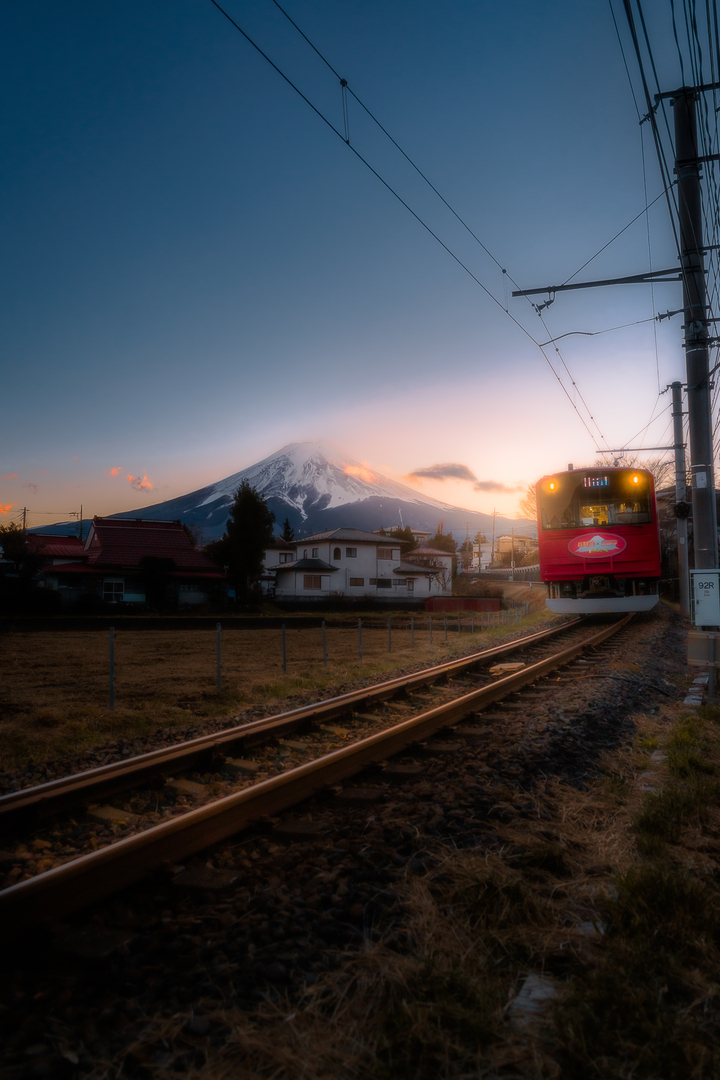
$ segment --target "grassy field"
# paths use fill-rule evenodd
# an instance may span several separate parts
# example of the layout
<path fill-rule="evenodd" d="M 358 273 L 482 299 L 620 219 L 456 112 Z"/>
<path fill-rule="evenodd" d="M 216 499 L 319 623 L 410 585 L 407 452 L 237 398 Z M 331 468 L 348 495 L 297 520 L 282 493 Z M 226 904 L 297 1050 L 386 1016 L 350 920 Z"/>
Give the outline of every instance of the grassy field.
<path fill-rule="evenodd" d="M 401 893 L 406 920 L 399 931 L 404 946 L 372 944 L 346 960 L 335 979 L 308 990 L 299 1005 L 268 1001 L 257 1020 L 232 1010 L 219 1016 L 235 1033 L 210 1071 L 219 1080 L 230 1080 L 240 1060 L 249 1078 L 325 1080 L 329 1077 L 432 1080 L 461 1078 L 556 1080 L 593 1077 L 606 1080 L 715 1080 L 720 1074 L 720 778 L 720 707 L 705 707 L 693 716 L 672 705 L 659 716 L 639 717 L 636 744 L 607 758 L 604 774 L 585 793 L 555 782 L 538 792 L 540 805 L 552 811 L 552 821 L 527 819 L 507 826 L 490 823 L 512 857 L 481 851 L 436 851 L 439 865 L 423 876 L 409 874 Z M 533 1021 L 518 1021 L 511 1004 L 526 976 L 532 972 L 554 988 L 555 996 Z M 657 790 L 644 793 L 636 781 L 658 743 L 667 754 Z"/>
<path fill-rule="evenodd" d="M 509 632 L 506 628 L 470 634 L 470 616 L 464 613 L 459 634 L 457 615 L 449 616 L 446 642 L 443 616 L 434 615 L 431 643 L 428 616 L 415 615 L 412 635 L 409 615 L 393 615 L 390 652 L 386 619 L 370 615 L 362 629 L 362 654 L 360 658 L 358 628 L 328 624 L 326 631 L 327 666 L 323 661 L 322 629 L 294 628 L 289 618 L 286 631 L 286 672 L 283 668 L 281 629 L 222 631 L 222 693 L 217 693 L 216 636 L 213 631 L 117 631 L 115 635 L 115 708 L 109 709 L 109 636 L 104 632 L 9 633 L 0 638 L 4 675 L 0 691 L 0 770 L 9 770 L 120 739 L 150 734 L 159 727 L 183 727 L 207 720 L 233 716 L 255 705 L 271 710 L 298 696 L 328 696 L 361 679 L 379 679 L 413 665 L 432 664 L 459 653 L 484 648 Z M 539 612 L 521 625 L 546 620 L 546 613 Z"/>

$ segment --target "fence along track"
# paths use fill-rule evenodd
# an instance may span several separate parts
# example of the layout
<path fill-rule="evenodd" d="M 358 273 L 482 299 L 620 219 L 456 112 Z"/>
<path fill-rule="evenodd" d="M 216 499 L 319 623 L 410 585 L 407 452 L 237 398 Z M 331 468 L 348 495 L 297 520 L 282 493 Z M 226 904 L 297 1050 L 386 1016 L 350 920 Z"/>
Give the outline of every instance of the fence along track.
<path fill-rule="evenodd" d="M 354 709 L 365 707 L 398 694 L 461 673 L 468 668 L 532 647 L 577 625 L 580 620 L 575 620 L 475 654 L 310 705 L 165 748 L 103 766 L 0 797 L 0 827 L 34 815 L 42 817 L 74 805 L 119 793 L 177 769 L 186 770 L 205 757 L 226 751 L 243 743 L 251 744 L 262 739 L 286 735 L 309 723 L 327 723 Z"/>
<path fill-rule="evenodd" d="M 50 919 L 60 918 L 136 882 L 165 863 L 172 864 L 234 835 L 262 817 L 275 815 L 327 788 L 349 778 L 370 765 L 376 764 L 537 680 L 552 669 L 566 665 L 586 649 L 598 646 L 629 623 L 631 614 L 593 636 L 523 670 L 329 754 L 120 841 L 13 886 L 0 893 L 0 941 L 10 941 L 19 929 Z"/>

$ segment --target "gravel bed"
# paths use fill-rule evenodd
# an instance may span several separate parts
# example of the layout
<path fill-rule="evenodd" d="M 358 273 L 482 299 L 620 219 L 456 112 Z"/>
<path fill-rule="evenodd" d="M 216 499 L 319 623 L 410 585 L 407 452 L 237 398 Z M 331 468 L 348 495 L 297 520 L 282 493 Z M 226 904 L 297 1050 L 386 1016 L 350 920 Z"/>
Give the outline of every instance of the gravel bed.
<path fill-rule="evenodd" d="M 604 754 L 633 738 L 633 713 L 653 711 L 660 702 L 681 700 L 685 664 L 685 633 L 680 619 L 662 606 L 657 614 L 636 617 L 624 639 L 588 677 L 565 675 L 520 698 L 521 708 L 483 726 L 483 739 L 424 762 L 424 774 L 400 787 L 382 783 L 382 776 L 355 781 L 380 788 L 380 802 L 342 808 L 331 798 L 315 799 L 297 812 L 320 828 L 318 836 L 305 842 L 280 842 L 269 823 L 186 864 L 213 876 L 191 889 L 159 877 L 42 935 L 21 941 L 6 962 L 0 1008 L 4 1073 L 11 1080 L 72 1076 L 94 1078 L 174 1076 L 202 1066 L 231 1033 L 215 1017 L 230 1006 L 249 1011 L 271 996 L 294 995 L 335 969 L 365 941 L 379 940 L 402 953 L 405 933 L 397 889 L 403 875 L 424 872 L 447 847 L 498 850 L 497 824 L 532 817 L 556 826 L 543 782 L 556 777 L 581 790 L 597 772 Z M 177 1015 L 184 1017 L 183 1040 L 170 1043 L 149 1034 Z M 186 738 L 213 729 L 211 724 L 182 734 Z M 143 740 L 131 753 L 152 748 Z"/>

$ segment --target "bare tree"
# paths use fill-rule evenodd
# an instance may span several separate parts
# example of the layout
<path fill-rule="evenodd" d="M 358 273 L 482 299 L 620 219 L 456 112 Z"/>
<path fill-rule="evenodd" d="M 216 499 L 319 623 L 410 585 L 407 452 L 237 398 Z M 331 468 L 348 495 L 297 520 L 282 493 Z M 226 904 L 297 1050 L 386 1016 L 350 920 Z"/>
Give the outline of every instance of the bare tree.
<path fill-rule="evenodd" d="M 674 479 L 674 459 L 660 456 L 643 461 L 640 454 L 636 453 L 620 458 L 608 458 L 606 454 L 599 461 L 586 468 L 611 467 L 617 462 L 618 467 L 627 468 L 635 467 L 645 469 L 653 475 L 656 489 L 659 489 L 672 483 Z"/>
<path fill-rule="evenodd" d="M 534 485 L 529 485 L 525 496 L 519 500 L 516 518 L 529 519 L 535 522 L 537 518 L 537 506 L 536 489 Z"/>

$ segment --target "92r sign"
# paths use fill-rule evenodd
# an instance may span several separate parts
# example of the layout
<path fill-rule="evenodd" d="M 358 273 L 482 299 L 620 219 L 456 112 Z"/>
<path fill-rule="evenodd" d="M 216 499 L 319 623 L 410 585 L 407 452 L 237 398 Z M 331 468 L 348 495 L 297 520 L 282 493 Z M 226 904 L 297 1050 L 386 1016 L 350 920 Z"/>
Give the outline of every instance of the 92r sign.
<path fill-rule="evenodd" d="M 715 627 L 720 625 L 720 570 L 705 570 L 690 570 L 691 611 L 692 623 L 695 626 Z"/>

